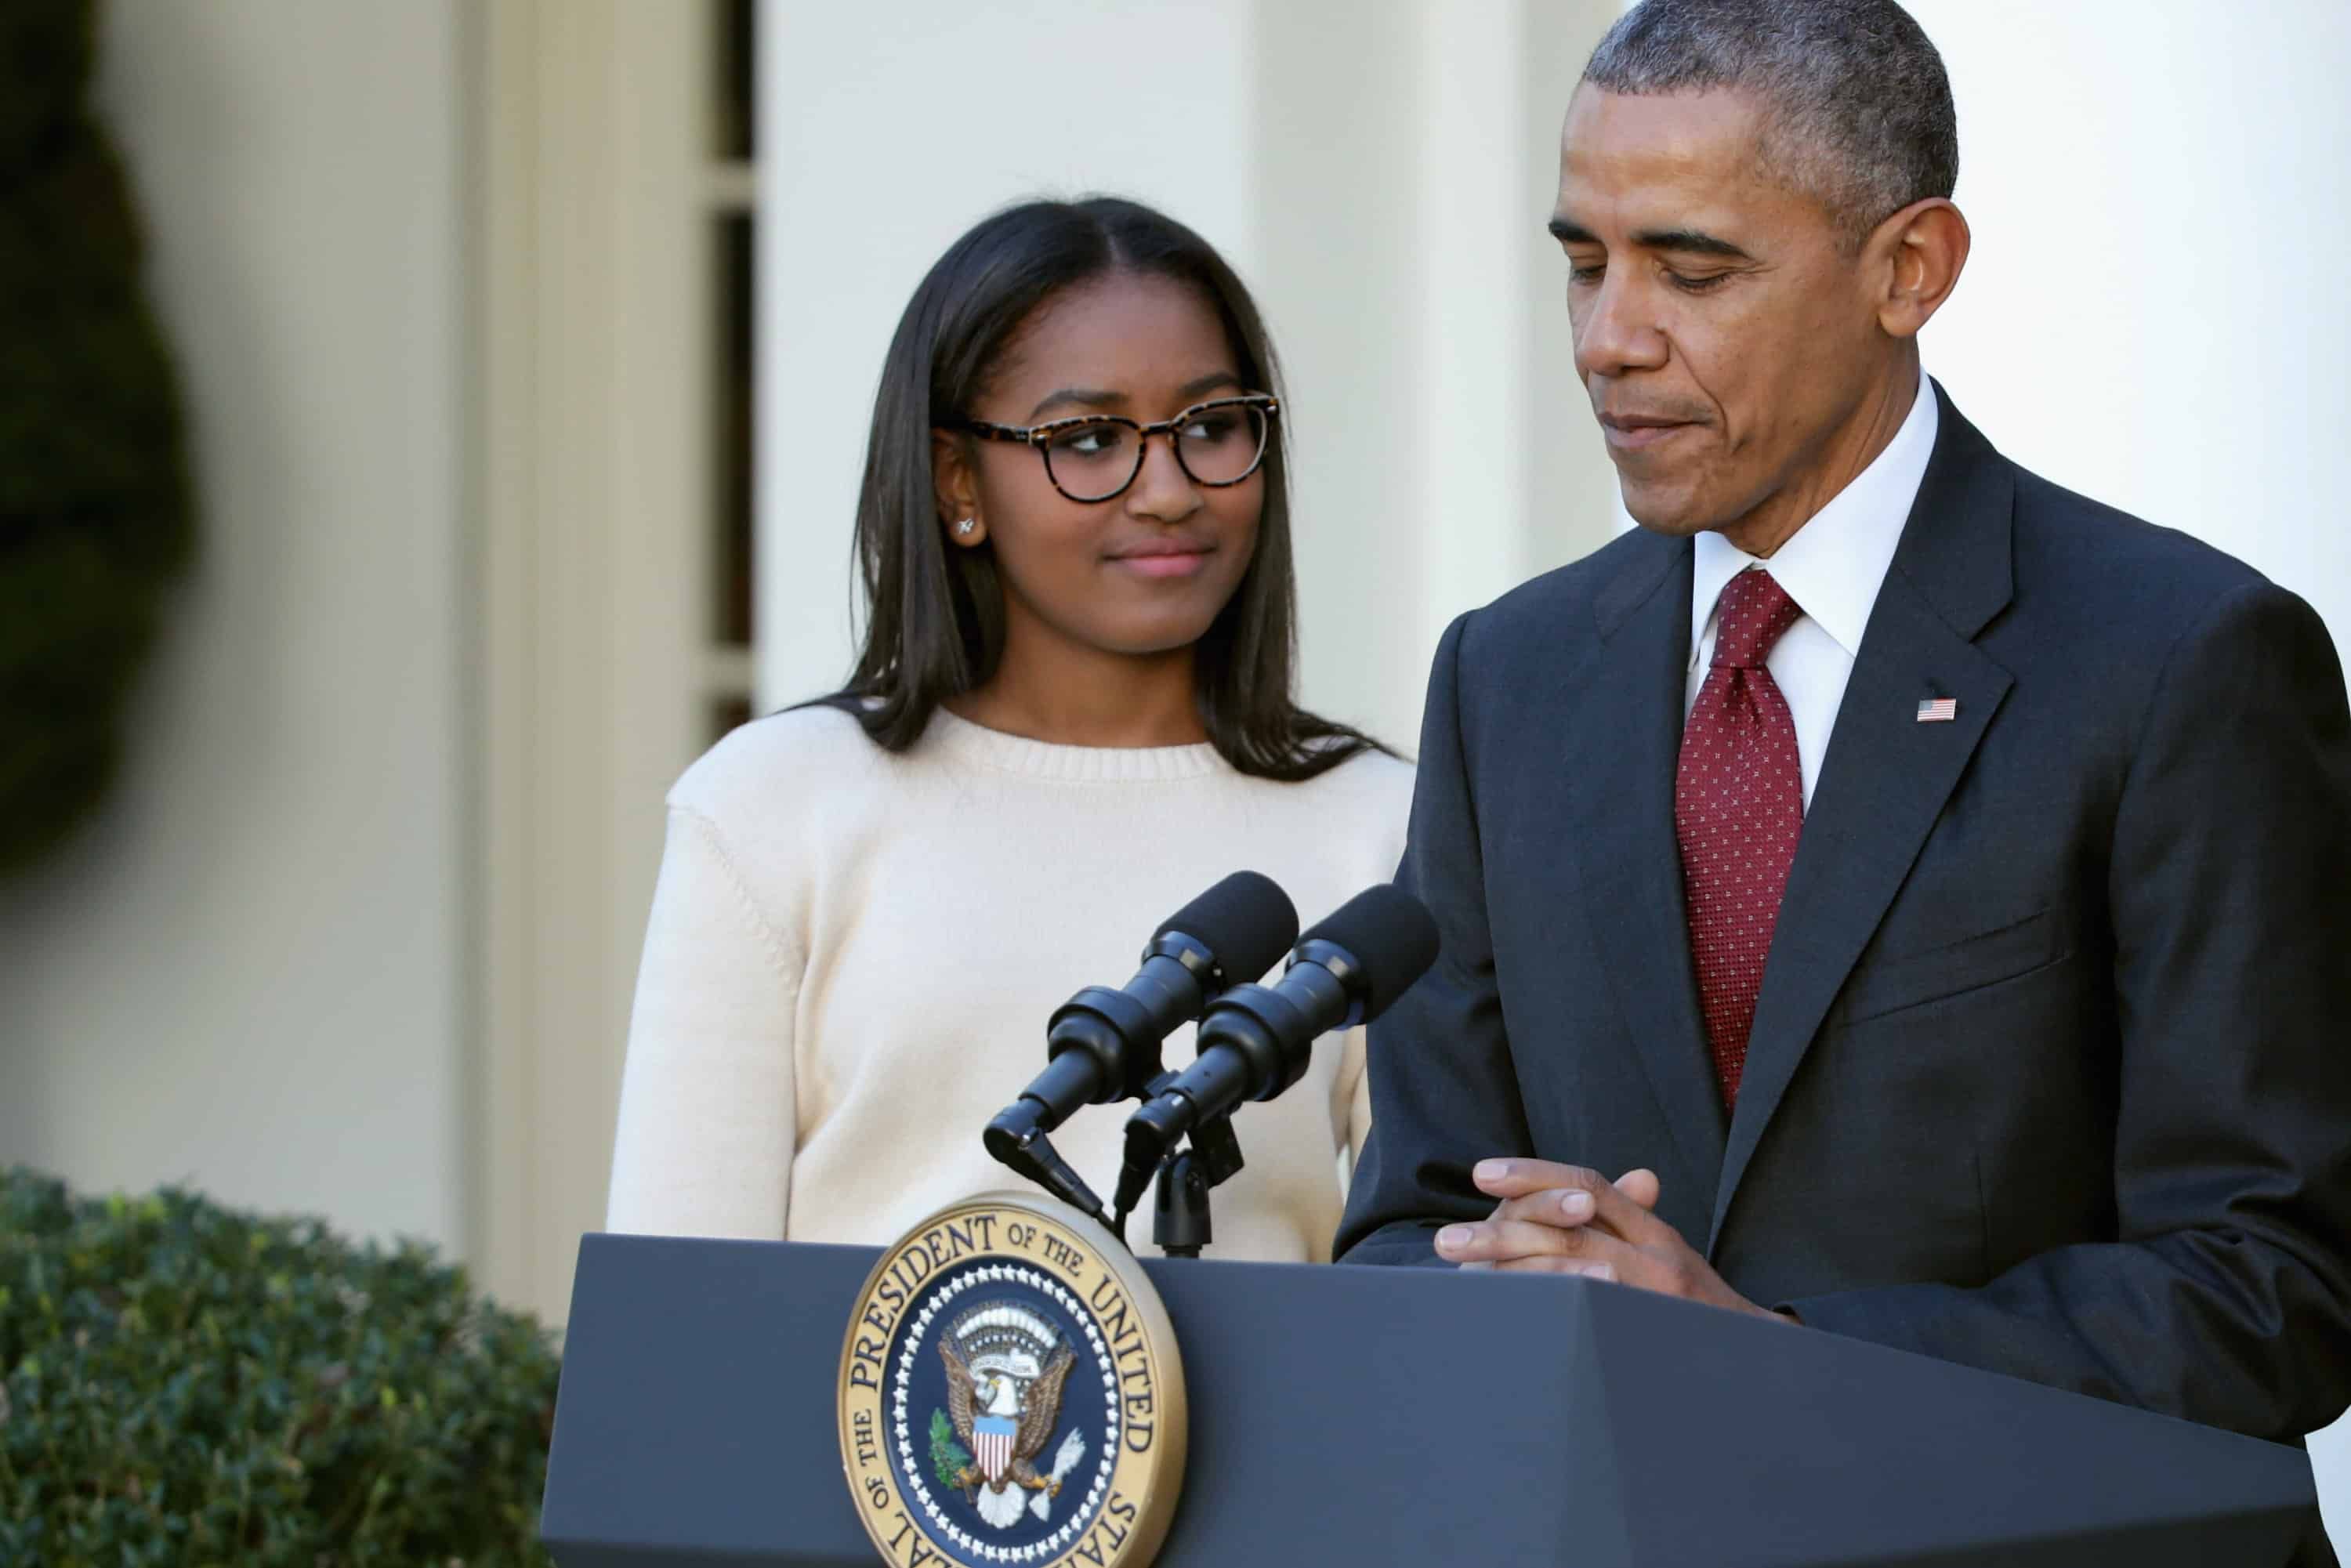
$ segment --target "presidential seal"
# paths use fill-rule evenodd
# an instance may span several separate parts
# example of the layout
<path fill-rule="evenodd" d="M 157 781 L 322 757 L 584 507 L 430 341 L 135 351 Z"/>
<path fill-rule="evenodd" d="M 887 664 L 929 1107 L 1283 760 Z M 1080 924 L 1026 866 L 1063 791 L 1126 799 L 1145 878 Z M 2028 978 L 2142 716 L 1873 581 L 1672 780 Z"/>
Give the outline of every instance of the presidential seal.
<path fill-rule="evenodd" d="M 1172 1328 L 1144 1270 L 1102 1226 L 1047 1197 L 996 1192 L 944 1208 L 885 1251 L 859 1294 L 841 1357 L 836 1402 L 843 1467 L 860 1517 L 884 1560 L 909 1568 L 933 1563 L 1143 1568 L 1161 1543 L 1180 1491 L 1186 1442 L 1184 1379 Z"/>

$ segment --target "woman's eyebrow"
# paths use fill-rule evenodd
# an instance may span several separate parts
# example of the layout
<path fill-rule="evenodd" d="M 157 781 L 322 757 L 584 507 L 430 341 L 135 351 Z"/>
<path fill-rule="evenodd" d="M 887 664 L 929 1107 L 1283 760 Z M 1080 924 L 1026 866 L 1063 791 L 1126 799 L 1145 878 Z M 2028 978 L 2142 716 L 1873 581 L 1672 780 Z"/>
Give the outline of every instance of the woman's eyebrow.
<path fill-rule="evenodd" d="M 1095 409 L 1114 409 L 1125 407 L 1129 400 L 1123 392 L 1099 389 L 1072 387 L 1057 390 L 1038 403 L 1028 417 L 1032 423 L 1047 410 L 1062 402 Z M 1238 375 L 1231 371 L 1218 370 L 1196 378 L 1178 388 L 1178 399 L 1186 402 L 1220 388 L 1239 388 L 1241 383 Z"/>
<path fill-rule="evenodd" d="M 1112 408 L 1124 405 L 1127 400 L 1123 393 L 1098 389 L 1080 388 L 1064 388 L 1053 392 L 1038 403 L 1028 417 L 1032 423 L 1046 410 L 1057 404 L 1067 402 L 1092 408 Z"/>
<path fill-rule="evenodd" d="M 1189 401 L 1211 391 L 1225 387 L 1240 388 L 1241 382 L 1236 373 L 1227 371 L 1217 371 L 1196 379 L 1180 388 L 1177 394 L 1180 399 Z"/>

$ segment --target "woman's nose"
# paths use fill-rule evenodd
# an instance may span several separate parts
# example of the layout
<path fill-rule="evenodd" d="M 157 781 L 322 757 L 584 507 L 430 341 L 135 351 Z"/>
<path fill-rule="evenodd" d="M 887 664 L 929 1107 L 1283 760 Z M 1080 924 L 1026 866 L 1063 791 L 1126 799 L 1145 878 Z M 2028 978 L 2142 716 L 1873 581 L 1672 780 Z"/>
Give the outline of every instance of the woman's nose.
<path fill-rule="evenodd" d="M 1169 433 L 1144 438 L 1141 467 L 1127 494 L 1130 512 L 1163 522 L 1179 521 L 1203 504 L 1197 484 L 1183 467 L 1176 453 L 1176 434 Z"/>

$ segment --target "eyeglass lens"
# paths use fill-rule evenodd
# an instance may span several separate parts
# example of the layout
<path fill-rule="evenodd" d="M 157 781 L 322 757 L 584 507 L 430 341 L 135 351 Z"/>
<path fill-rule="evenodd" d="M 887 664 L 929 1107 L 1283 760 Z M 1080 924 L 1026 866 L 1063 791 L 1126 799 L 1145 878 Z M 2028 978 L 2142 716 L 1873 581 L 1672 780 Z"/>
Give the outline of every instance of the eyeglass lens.
<path fill-rule="evenodd" d="M 1066 493 L 1080 500 L 1106 499 L 1124 490 L 1141 470 L 1144 444 L 1134 427 L 1113 421 L 1085 423 L 1057 433 L 1043 446 L 1050 478 Z M 1233 484 L 1247 476 L 1262 456 L 1267 433 L 1266 416 L 1259 407 L 1237 403 L 1197 410 L 1176 431 L 1175 444 L 1179 463 L 1196 482 L 1211 486 Z"/>

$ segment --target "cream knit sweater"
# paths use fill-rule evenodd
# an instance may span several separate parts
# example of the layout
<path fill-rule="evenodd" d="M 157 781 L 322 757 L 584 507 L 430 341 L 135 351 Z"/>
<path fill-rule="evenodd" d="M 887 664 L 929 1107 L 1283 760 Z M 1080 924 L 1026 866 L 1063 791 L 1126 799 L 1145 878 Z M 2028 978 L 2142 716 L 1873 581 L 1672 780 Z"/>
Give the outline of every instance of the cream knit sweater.
<path fill-rule="evenodd" d="M 616 1231 L 882 1244 L 947 1201 L 1020 1183 L 983 1151 L 980 1130 L 1044 1064 L 1044 1021 L 1085 984 L 1123 985 L 1156 925 L 1228 872 L 1254 868 L 1282 884 L 1309 925 L 1367 884 L 1390 879 L 1400 856 L 1413 776 L 1407 764 L 1367 754 L 1301 785 L 1238 775 L 1209 746 L 1110 750 L 1042 744 L 984 728 L 942 711 L 909 753 L 886 754 L 838 709 L 789 711 L 738 728 L 686 772 L 671 792 L 667 845 L 649 923 L 629 1041 L 606 1228 Z M 1248 1166 L 1216 1194 L 1213 1258 L 1270 1260 L 1327 1260 L 1342 1202 L 1339 1154 L 1359 1146 L 1369 1117 L 1360 1030 L 1318 1042 L 1309 1074 L 1276 1102 L 1246 1105 L 1234 1118 Z M 1053 1135 L 1056 1146 L 1108 1202 L 1127 1106 L 1086 1107 Z M 1192 1059 L 1189 1030 L 1168 1041 L 1168 1066 Z M 1139 1249 L 1149 1239 L 1149 1199 L 1129 1230 Z"/>

